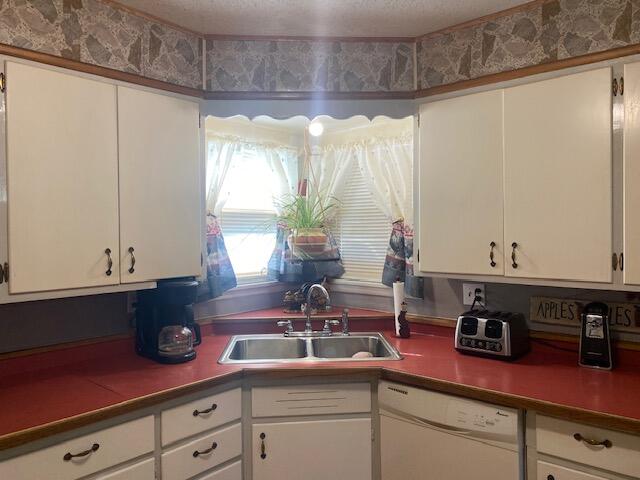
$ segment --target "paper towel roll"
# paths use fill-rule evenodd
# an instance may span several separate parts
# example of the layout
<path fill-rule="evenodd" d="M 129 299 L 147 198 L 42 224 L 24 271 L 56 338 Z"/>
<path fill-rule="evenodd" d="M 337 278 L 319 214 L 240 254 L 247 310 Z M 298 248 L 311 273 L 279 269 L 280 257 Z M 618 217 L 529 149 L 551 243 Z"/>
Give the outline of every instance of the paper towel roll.
<path fill-rule="evenodd" d="M 399 333 L 400 328 L 398 320 L 398 317 L 401 311 L 402 304 L 405 299 L 404 282 L 394 282 L 393 285 L 394 309 L 394 316 L 395 332 L 399 337 Z"/>

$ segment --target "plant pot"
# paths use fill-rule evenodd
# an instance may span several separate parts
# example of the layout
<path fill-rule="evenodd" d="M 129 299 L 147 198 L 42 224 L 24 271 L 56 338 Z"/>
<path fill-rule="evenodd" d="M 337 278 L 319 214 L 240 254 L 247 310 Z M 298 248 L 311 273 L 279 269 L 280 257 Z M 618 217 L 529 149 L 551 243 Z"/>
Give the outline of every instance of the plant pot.
<path fill-rule="evenodd" d="M 326 249 L 328 237 L 322 228 L 297 229 L 289 238 L 289 243 L 293 254 L 301 258 L 313 258 L 313 257 L 323 253 Z"/>
<path fill-rule="evenodd" d="M 322 228 L 309 228 L 307 229 L 299 229 L 294 232 L 294 238 L 296 243 L 311 243 L 313 244 L 326 243 L 327 239 L 327 235 Z"/>

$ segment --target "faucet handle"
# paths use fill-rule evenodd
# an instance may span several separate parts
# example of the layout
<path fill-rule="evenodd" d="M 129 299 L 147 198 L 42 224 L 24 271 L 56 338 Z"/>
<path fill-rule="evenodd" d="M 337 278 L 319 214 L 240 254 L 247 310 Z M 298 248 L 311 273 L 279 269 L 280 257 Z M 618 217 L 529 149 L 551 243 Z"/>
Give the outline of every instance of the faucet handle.
<path fill-rule="evenodd" d="M 338 325 L 342 322 L 341 321 L 336 319 L 325 319 L 323 330 L 326 333 L 331 332 L 331 328 L 329 328 L 333 325 Z"/>
<path fill-rule="evenodd" d="M 286 327 L 286 333 L 284 334 L 290 334 L 293 330 L 293 325 L 291 319 L 286 319 L 288 320 L 281 320 L 277 321 L 277 326 L 284 327 Z"/>

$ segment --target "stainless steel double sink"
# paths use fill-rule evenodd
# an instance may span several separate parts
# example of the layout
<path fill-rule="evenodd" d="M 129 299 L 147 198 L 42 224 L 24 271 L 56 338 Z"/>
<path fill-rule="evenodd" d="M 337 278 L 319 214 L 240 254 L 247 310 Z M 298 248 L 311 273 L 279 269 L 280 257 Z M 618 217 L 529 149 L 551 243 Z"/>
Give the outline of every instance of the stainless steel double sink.
<path fill-rule="evenodd" d="M 401 355 L 387 340 L 381 333 L 356 333 L 355 334 L 320 337 L 286 337 L 281 334 L 263 335 L 239 335 L 232 337 L 219 360 L 220 364 L 279 363 L 285 363 L 307 361 L 360 361 L 383 360 L 402 360 Z"/>

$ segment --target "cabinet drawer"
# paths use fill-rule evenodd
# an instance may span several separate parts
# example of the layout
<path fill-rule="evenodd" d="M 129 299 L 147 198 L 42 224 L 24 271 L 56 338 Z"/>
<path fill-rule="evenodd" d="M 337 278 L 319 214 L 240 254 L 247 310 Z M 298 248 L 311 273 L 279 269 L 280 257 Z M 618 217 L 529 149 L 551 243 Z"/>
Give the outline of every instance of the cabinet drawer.
<path fill-rule="evenodd" d="M 181 439 L 219 426 L 240 418 L 241 414 L 241 390 L 238 388 L 221 393 L 209 396 L 163 411 L 161 417 L 162 444 L 167 445 Z"/>
<path fill-rule="evenodd" d="M 233 458 L 241 455 L 242 446 L 241 435 L 241 426 L 239 423 L 203 436 L 182 446 L 170 450 L 162 454 L 161 460 L 162 466 L 162 480 L 184 480 Z"/>
<path fill-rule="evenodd" d="M 605 478 L 566 468 L 551 464 L 546 462 L 538 461 L 537 464 L 537 480 L 606 480 Z"/>
<path fill-rule="evenodd" d="M 352 384 L 301 385 L 289 386 L 265 387 L 256 387 L 252 389 L 252 411 L 253 417 L 308 415 L 353 413 L 365 413 L 371 411 L 371 389 L 369 383 Z"/>
<path fill-rule="evenodd" d="M 0 478 L 4 479 L 19 480 L 45 479 L 49 480 L 73 480 L 121 463 L 154 450 L 154 423 L 152 415 L 142 418 L 101 430 L 8 460 L 0 464 Z M 86 455 L 65 460 L 65 455 L 82 453 L 88 451 Z M 89 450 L 95 445 L 99 446 L 95 451 Z"/>
<path fill-rule="evenodd" d="M 242 480 L 242 473 L 241 460 L 234 463 L 201 478 L 200 480 Z"/>
<path fill-rule="evenodd" d="M 536 422 L 537 451 L 547 454 L 603 469 L 636 477 L 640 475 L 640 437 L 623 433 L 538 415 Z M 589 445 L 586 441 L 576 439 L 577 434 L 583 439 L 603 442 L 608 439 L 610 447 Z"/>
<path fill-rule="evenodd" d="M 155 480 L 155 470 L 154 459 L 149 459 L 118 470 L 114 472 L 104 475 L 99 475 L 95 480 Z"/>

